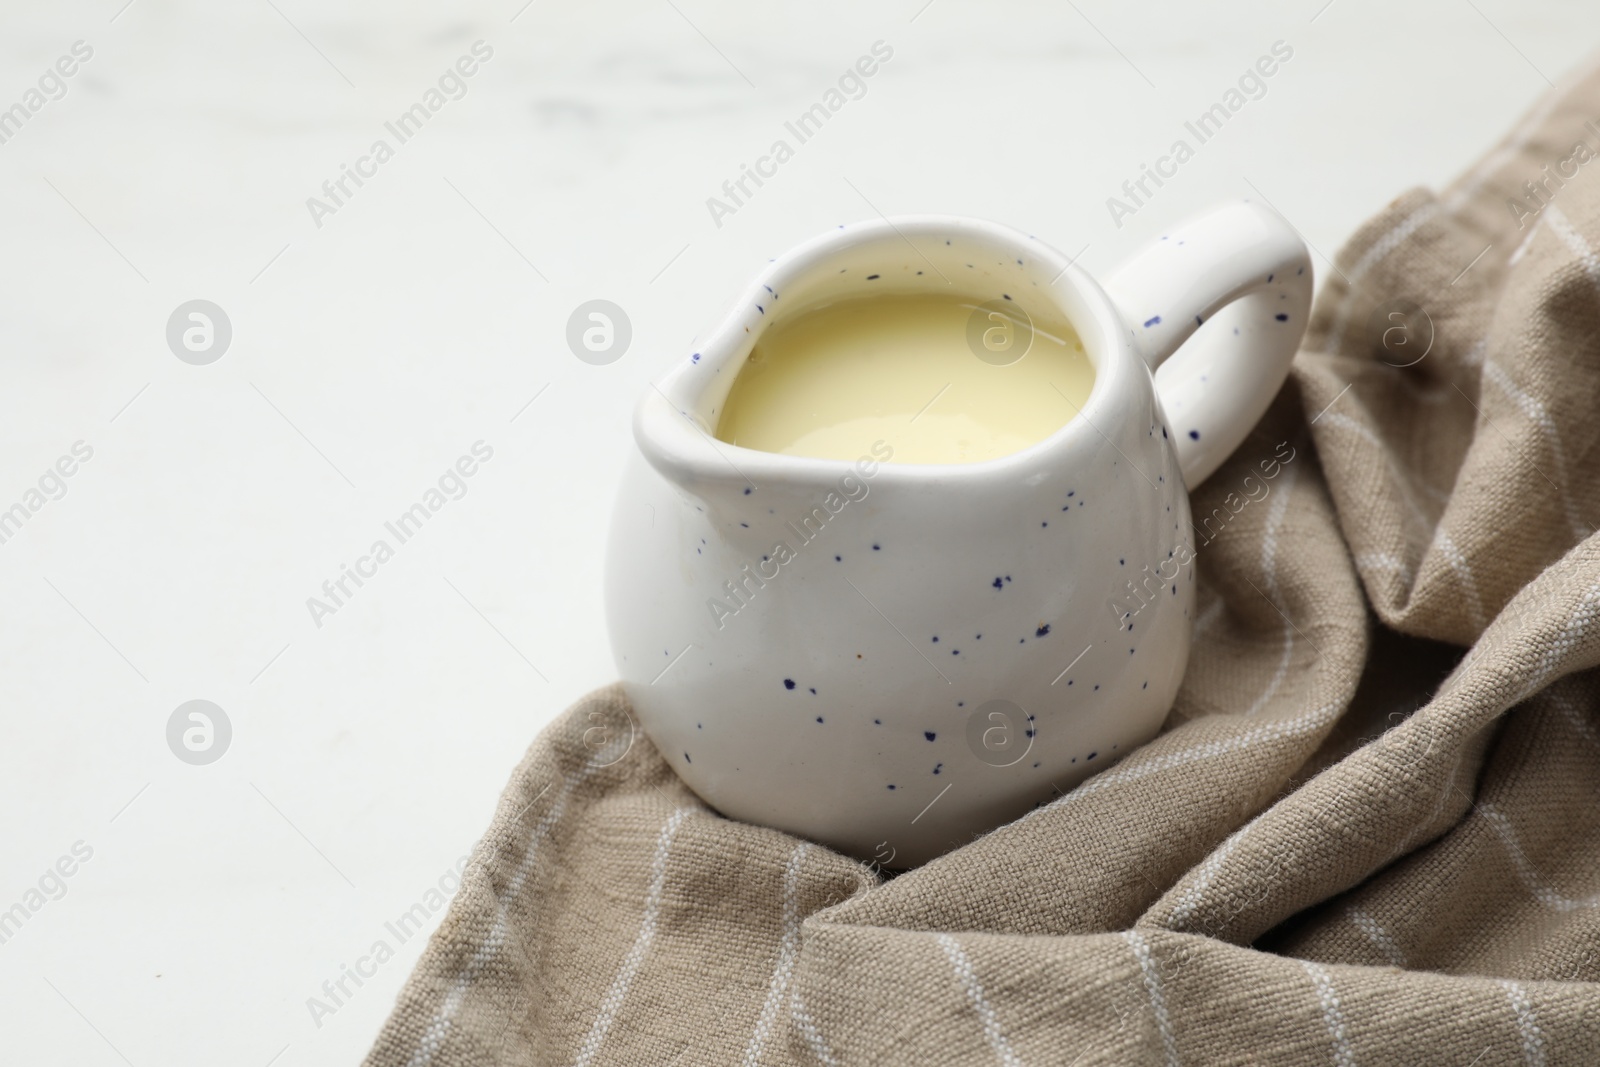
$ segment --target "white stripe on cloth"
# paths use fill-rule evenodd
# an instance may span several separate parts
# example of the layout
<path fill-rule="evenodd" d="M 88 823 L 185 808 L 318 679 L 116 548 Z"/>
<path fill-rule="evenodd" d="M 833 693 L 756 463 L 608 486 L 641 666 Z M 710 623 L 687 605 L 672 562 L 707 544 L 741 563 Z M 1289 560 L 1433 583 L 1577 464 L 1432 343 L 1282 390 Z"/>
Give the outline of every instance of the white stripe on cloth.
<path fill-rule="evenodd" d="M 1324 968 L 1310 961 L 1301 961 L 1302 966 L 1313 983 L 1321 1006 L 1324 1022 L 1333 1046 L 1334 1063 L 1339 1067 L 1355 1067 L 1356 1059 L 1348 1041 L 1346 1027 L 1338 997 L 1330 976 Z"/>
<path fill-rule="evenodd" d="M 1453 485 L 1451 490 L 1442 490 L 1417 478 L 1415 482 L 1416 488 L 1441 504 L 1448 504 L 1453 495 Z"/>
<path fill-rule="evenodd" d="M 1404 968 L 1406 964 L 1404 955 L 1384 927 L 1359 907 L 1352 906 L 1347 909 L 1347 914 L 1355 928 L 1364 935 L 1387 961 L 1395 967 Z"/>
<path fill-rule="evenodd" d="M 1577 257 L 1593 284 L 1600 288 L 1600 259 L 1591 246 L 1563 212 L 1556 205 L 1552 204 L 1545 208 L 1544 215 L 1552 232 L 1558 236 L 1573 254 Z"/>
<path fill-rule="evenodd" d="M 1568 912 L 1600 907 L 1600 892 L 1584 898 L 1568 897 L 1543 882 L 1522 848 L 1509 819 L 1492 803 L 1477 804 L 1477 810 L 1496 832 L 1510 857 L 1519 877 L 1532 896 L 1546 907 L 1559 912 Z"/>
<path fill-rule="evenodd" d="M 1505 989 L 1515 1015 L 1526 1067 L 1545 1067 L 1546 1061 L 1543 1035 L 1527 992 L 1519 983 L 1504 979 L 1500 984 Z"/>
<path fill-rule="evenodd" d="M 1328 350 L 1336 353 L 1340 350 L 1350 314 L 1354 311 L 1356 290 L 1362 277 L 1420 228 L 1444 211 L 1438 201 L 1431 201 L 1418 208 L 1375 242 L 1350 269 L 1341 275 L 1349 282 L 1350 288 L 1344 295 L 1329 333 Z"/>
<path fill-rule="evenodd" d="M 1413 494 L 1413 489 L 1418 489 L 1440 502 L 1447 503 L 1451 497 L 1451 493 L 1424 483 L 1417 472 L 1404 469 L 1400 464 L 1395 448 L 1381 439 L 1374 430 L 1355 418 L 1344 414 L 1329 414 L 1324 417 L 1330 426 L 1345 428 L 1372 445 L 1392 472 L 1393 485 L 1423 530 L 1431 530 L 1439 521 L 1418 503 Z"/>
<path fill-rule="evenodd" d="M 1234 737 L 1205 743 L 1156 757 L 1141 759 L 1135 757 L 1114 769 L 1103 772 L 1045 807 L 1034 809 L 1018 820 L 1019 824 L 1115 785 L 1138 780 L 1197 761 L 1214 758 L 1253 746 L 1258 742 L 1300 737 L 1324 727 L 1341 712 L 1343 704 L 1335 702 L 1293 718 L 1267 723 Z"/>
<path fill-rule="evenodd" d="M 1573 697 L 1569 696 L 1564 685 L 1558 685 L 1548 690 L 1548 695 L 1561 711 L 1563 715 L 1581 737 L 1592 746 L 1600 747 L 1600 735 L 1584 716 L 1582 707 Z"/>
<path fill-rule="evenodd" d="M 1021 1060 L 1016 1056 L 999 1025 L 995 1010 L 986 997 L 981 983 L 970 961 L 954 938 L 948 934 L 939 934 L 936 939 L 944 952 L 960 985 L 978 1016 L 985 1038 L 1003 1067 L 1021 1067 Z"/>
<path fill-rule="evenodd" d="M 677 808 L 666 821 L 659 832 L 651 869 L 651 880 L 644 901 L 640 928 L 633 944 L 623 959 L 588 1033 L 580 1046 L 573 1067 L 584 1067 L 591 1062 L 604 1042 L 635 978 L 654 940 L 672 841 L 680 825 L 686 817 L 698 810 L 697 805 Z"/>
<path fill-rule="evenodd" d="M 1213 625 L 1222 614 L 1226 607 L 1226 601 L 1219 596 L 1214 600 L 1212 604 L 1196 618 L 1193 628 L 1192 635 L 1196 639 Z"/>
<path fill-rule="evenodd" d="M 1149 946 L 1145 938 L 1137 930 L 1127 930 L 1122 935 L 1130 948 L 1140 968 L 1142 978 L 1163 1046 L 1165 1067 L 1178 1067 L 1179 1063 L 1174 1035 L 1162 987 Z"/>
<path fill-rule="evenodd" d="M 1569 487 L 1569 481 L 1564 450 L 1561 443 L 1557 426 L 1543 403 L 1517 387 L 1505 370 L 1495 363 L 1485 361 L 1483 368 L 1484 375 L 1510 397 L 1530 422 L 1537 425 L 1549 448 L 1555 469 L 1555 482 L 1570 529 L 1577 539 L 1582 540 L 1594 531 L 1577 514 Z"/>
<path fill-rule="evenodd" d="M 1524 238 L 1508 259 L 1508 266 L 1517 266 L 1530 250 L 1538 234 L 1544 231 L 1545 216 L 1541 214 L 1537 219 Z"/>
<path fill-rule="evenodd" d="M 1413 483 L 1429 495 L 1441 501 L 1449 501 L 1450 493 L 1422 484 L 1416 474 L 1401 467 L 1395 449 L 1381 440 L 1372 429 L 1354 418 L 1341 414 L 1330 414 L 1323 417 L 1329 425 L 1348 429 L 1373 445 L 1385 464 L 1392 472 L 1391 482 L 1411 516 L 1423 532 L 1433 531 L 1440 520 L 1421 506 L 1413 493 Z"/>
<path fill-rule="evenodd" d="M 1340 413 L 1329 413 L 1321 417 L 1330 425 L 1335 425 L 1344 427 L 1361 437 L 1377 449 L 1388 451 L 1388 445 L 1381 440 L 1373 430 L 1353 417 Z"/>
<path fill-rule="evenodd" d="M 1483 603 L 1470 565 L 1441 522 L 1434 530 L 1434 539 L 1459 581 L 1463 595 L 1463 600 L 1475 631 L 1481 633 L 1487 624 Z"/>
<path fill-rule="evenodd" d="M 1394 555 L 1387 553 L 1366 553 L 1356 555 L 1355 560 L 1359 568 L 1389 571 L 1397 575 L 1404 586 L 1409 587 L 1414 577 L 1414 572 L 1412 566 Z"/>
<path fill-rule="evenodd" d="M 796 989 L 791 993 L 790 1004 L 791 1017 L 805 1041 L 812 1056 L 826 1067 L 838 1067 L 839 1061 L 827 1043 L 805 1006 L 797 988 Z"/>
<path fill-rule="evenodd" d="M 1522 702 L 1545 688 L 1566 665 L 1567 658 L 1593 629 L 1600 612 L 1600 585 L 1593 585 L 1586 591 L 1572 615 L 1542 655 L 1538 664 L 1513 704 Z"/>
<path fill-rule="evenodd" d="M 810 846 L 802 842 L 792 850 L 783 876 L 780 943 L 767 995 L 741 1062 L 746 1067 L 757 1067 L 786 992 L 795 961 L 799 930 L 798 899 L 800 869 Z"/>
<path fill-rule="evenodd" d="M 1430 387 L 1414 375 L 1400 374 L 1394 377 L 1418 403 L 1434 406 L 1448 404 L 1460 395 L 1452 385 Z M 1482 352 L 1475 346 L 1462 353 L 1458 360 L 1465 366 L 1474 366 L 1481 362 Z"/>
<path fill-rule="evenodd" d="M 604 767 L 609 765 L 590 760 L 577 775 L 563 776 L 560 790 L 548 810 L 535 825 L 531 833 L 523 856 L 506 887 L 504 894 L 495 896 L 495 915 L 488 932 L 452 982 L 437 1012 L 424 1028 L 415 1050 L 407 1062 L 407 1067 L 429 1067 L 449 1033 L 469 991 L 503 949 L 510 924 L 508 902 L 515 900 L 535 868 L 540 852 L 540 847 L 559 821 L 574 790 Z"/>
<path fill-rule="evenodd" d="M 1439 790 L 1439 794 L 1434 806 L 1427 819 L 1416 821 L 1412 828 L 1390 853 L 1389 858 L 1390 862 L 1409 851 L 1412 844 L 1415 840 L 1439 827 L 1440 819 L 1451 796 L 1460 793 L 1455 787 L 1456 780 L 1465 761 L 1465 750 L 1458 749 L 1443 789 Z M 1427 751 L 1432 751 L 1432 735 Z"/>
<path fill-rule="evenodd" d="M 1269 599 L 1272 605 L 1283 618 L 1283 649 L 1279 664 L 1267 687 L 1245 713 L 1246 718 L 1254 717 L 1276 693 L 1288 673 L 1294 648 L 1295 628 L 1285 612 L 1279 606 L 1280 592 L 1277 580 L 1277 534 L 1284 517 L 1299 471 L 1297 467 L 1289 467 L 1277 497 L 1271 503 L 1262 542 L 1261 565 Z"/>
<path fill-rule="evenodd" d="M 1183 892 L 1164 925 L 1175 931 L 1182 931 L 1202 902 L 1218 870 L 1245 835 L 1255 824 L 1253 819 L 1231 835 L 1202 862 L 1192 884 Z"/>

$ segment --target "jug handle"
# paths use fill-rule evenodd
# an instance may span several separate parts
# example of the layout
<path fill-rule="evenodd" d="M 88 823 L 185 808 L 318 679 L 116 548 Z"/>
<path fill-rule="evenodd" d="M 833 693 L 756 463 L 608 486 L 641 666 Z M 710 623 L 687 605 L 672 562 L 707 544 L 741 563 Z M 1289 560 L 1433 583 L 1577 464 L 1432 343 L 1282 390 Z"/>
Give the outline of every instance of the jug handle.
<path fill-rule="evenodd" d="M 1246 438 L 1283 385 L 1310 317 L 1313 274 L 1308 249 L 1295 230 L 1274 210 L 1250 200 L 1226 205 L 1183 222 L 1139 251 L 1114 271 L 1105 287 L 1131 335 L 1134 348 L 1155 375 L 1156 386 L 1186 485 L 1192 489 L 1216 470 Z M 1207 329 L 1190 341 L 1203 322 Z"/>

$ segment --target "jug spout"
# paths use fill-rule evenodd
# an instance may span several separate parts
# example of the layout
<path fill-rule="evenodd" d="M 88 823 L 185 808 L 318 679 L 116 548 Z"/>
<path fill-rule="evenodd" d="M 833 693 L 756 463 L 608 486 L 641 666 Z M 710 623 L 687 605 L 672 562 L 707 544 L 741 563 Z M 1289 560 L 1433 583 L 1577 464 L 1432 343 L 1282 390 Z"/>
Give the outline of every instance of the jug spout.
<path fill-rule="evenodd" d="M 853 462 L 756 451 L 736 446 L 715 437 L 719 399 L 700 397 L 703 407 L 697 409 L 693 401 L 677 404 L 671 391 L 653 389 L 636 410 L 634 432 L 642 455 L 660 477 L 706 517 L 720 540 L 769 544 L 773 532 L 783 532 L 785 520 L 798 525 L 795 531 L 805 541 L 809 518 L 822 503 L 835 514 L 839 503 L 865 498 L 867 485 L 895 455 L 891 442 L 876 441 Z"/>
<path fill-rule="evenodd" d="M 732 446 L 715 438 L 718 401 L 673 375 L 664 385 L 652 388 L 642 399 L 634 415 L 634 437 L 645 460 L 675 488 L 720 510 L 757 490 L 755 481 L 731 455 Z"/>

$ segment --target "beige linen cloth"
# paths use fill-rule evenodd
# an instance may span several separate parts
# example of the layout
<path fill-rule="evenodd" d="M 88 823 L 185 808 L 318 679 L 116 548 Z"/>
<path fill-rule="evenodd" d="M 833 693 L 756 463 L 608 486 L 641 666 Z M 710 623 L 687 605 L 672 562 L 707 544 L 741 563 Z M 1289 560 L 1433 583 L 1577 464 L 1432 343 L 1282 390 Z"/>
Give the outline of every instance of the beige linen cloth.
<path fill-rule="evenodd" d="M 1252 438 L 1194 496 L 1196 521 L 1224 512 L 1196 542 L 1201 591 L 1192 662 L 1162 736 L 1056 801 L 933 863 L 891 879 L 813 843 L 719 817 L 685 789 L 642 734 L 618 762 L 597 759 L 584 731 L 624 721 L 627 706 L 616 688 L 589 696 L 542 733 L 514 773 L 460 890 L 366 1062 L 372 1067 L 567 1064 L 1450 1064 L 1468 1066 L 1600 1064 L 1600 537 L 1600 160 L 1600 77 L 1590 74 L 1540 104 L 1508 141 L 1443 196 L 1411 190 L 1362 228 L 1336 259 L 1290 382 Z M 1285 439 L 1297 450 L 1265 498 L 1238 507 L 1247 475 Z"/>

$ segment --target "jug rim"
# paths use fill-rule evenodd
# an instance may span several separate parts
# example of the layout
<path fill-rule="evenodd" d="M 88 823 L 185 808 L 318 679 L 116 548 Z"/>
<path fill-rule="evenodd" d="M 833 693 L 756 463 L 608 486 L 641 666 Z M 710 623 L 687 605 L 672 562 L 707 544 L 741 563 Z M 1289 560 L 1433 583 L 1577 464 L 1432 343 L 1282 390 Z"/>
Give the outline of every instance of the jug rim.
<path fill-rule="evenodd" d="M 896 237 L 926 259 L 911 237 L 969 238 L 1027 257 L 1047 270 L 1052 280 L 1040 287 L 1078 335 L 1095 373 L 1092 386 L 1080 409 L 1049 436 L 1005 455 L 968 463 L 883 463 L 874 478 L 875 484 L 898 481 L 988 479 L 1031 469 L 1055 454 L 1065 454 L 1097 438 L 1112 441 L 1099 427 L 1115 397 L 1127 389 L 1129 377 L 1146 366 L 1133 355 L 1131 332 L 1102 286 L 1070 257 L 1035 237 L 999 223 L 964 216 L 921 214 L 875 218 L 841 225 L 809 239 L 767 263 L 693 354 L 648 388 L 635 409 L 633 428 L 636 442 L 650 464 L 673 480 L 724 480 L 732 476 L 754 488 L 763 474 L 815 484 L 832 481 L 856 465 L 854 461 L 776 453 L 736 445 L 715 437 L 716 423 L 699 403 L 716 375 L 727 369 L 772 322 L 782 320 L 781 312 L 768 315 L 767 309 L 791 285 L 841 253 L 877 239 Z M 942 288 L 932 279 L 928 291 Z"/>

